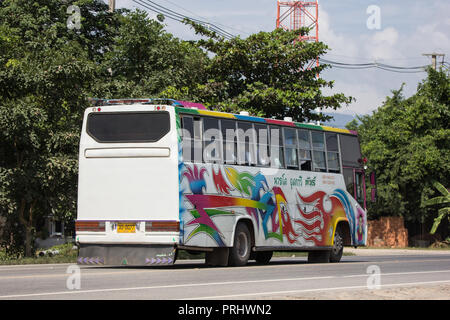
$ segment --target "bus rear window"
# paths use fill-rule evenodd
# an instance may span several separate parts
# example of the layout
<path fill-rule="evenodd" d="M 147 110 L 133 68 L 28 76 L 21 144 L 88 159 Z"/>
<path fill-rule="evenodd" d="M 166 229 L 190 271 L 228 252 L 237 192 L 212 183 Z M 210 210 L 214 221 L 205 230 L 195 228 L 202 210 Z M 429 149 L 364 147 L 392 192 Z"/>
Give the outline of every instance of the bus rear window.
<path fill-rule="evenodd" d="M 106 112 L 89 114 L 87 121 L 87 133 L 98 142 L 110 143 L 119 142 L 156 142 L 166 135 L 170 130 L 170 117 L 168 112 L 163 111 L 161 112 L 124 112 L 110 113 Z"/>

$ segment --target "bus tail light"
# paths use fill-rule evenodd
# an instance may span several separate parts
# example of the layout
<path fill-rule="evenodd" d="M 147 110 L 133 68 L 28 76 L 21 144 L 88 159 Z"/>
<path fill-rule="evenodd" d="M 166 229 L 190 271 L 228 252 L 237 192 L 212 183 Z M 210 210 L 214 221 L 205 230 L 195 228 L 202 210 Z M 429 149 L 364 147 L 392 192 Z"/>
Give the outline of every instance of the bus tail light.
<path fill-rule="evenodd" d="M 105 222 L 101 221 L 76 221 L 75 226 L 76 232 L 80 231 L 99 232 L 105 232 Z"/>
<path fill-rule="evenodd" d="M 178 221 L 147 221 L 145 224 L 145 228 L 146 232 L 178 232 L 180 228 L 179 227 L 180 225 Z"/>

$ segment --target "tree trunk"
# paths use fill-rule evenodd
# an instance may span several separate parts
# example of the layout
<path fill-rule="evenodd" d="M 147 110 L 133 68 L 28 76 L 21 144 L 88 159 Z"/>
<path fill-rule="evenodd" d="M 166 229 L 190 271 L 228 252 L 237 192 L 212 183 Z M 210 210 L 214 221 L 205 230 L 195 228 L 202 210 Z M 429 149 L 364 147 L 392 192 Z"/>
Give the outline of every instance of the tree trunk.
<path fill-rule="evenodd" d="M 32 227 L 26 226 L 25 233 L 25 257 L 31 257 L 32 255 Z"/>
<path fill-rule="evenodd" d="M 31 257 L 32 255 L 32 245 L 33 219 L 33 210 L 36 203 L 36 201 L 33 201 L 29 208 L 28 213 L 29 213 L 27 219 L 24 217 L 24 213 L 26 208 L 26 200 L 22 198 L 21 203 L 19 210 L 19 219 L 25 228 L 25 256 L 27 257 Z"/>

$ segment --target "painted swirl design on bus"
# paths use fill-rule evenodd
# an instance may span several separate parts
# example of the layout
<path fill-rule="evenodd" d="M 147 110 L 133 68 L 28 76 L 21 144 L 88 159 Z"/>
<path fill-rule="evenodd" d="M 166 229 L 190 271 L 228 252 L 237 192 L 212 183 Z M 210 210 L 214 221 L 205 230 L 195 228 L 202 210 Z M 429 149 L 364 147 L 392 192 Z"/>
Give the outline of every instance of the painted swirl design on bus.
<path fill-rule="evenodd" d="M 316 191 L 308 195 L 303 195 L 297 190 L 297 203 L 292 206 L 288 204 L 285 194 L 280 186 L 274 186 L 270 189 L 266 177 L 260 173 L 239 172 L 236 168 L 229 166 L 218 166 L 218 170 L 211 165 L 211 173 L 208 172 L 206 167 L 200 167 L 195 164 L 191 165 L 185 164 L 181 179 L 186 176 L 191 193 L 184 189 L 184 196 L 193 207 L 184 209 L 192 216 L 191 220 L 185 222 L 185 226 L 194 226 L 193 230 L 187 236 L 186 242 L 199 234 L 206 234 L 219 246 L 225 246 L 225 236 L 214 221 L 217 216 L 235 215 L 237 210 L 241 208 L 245 210 L 246 214 L 254 219 L 257 228 L 256 232 L 262 231 L 265 239 L 276 239 L 282 245 L 286 240 L 288 244 L 297 244 L 303 246 L 332 246 L 334 227 L 339 220 L 344 219 L 349 221 L 353 243 L 355 244 L 364 242 L 364 211 L 359 210 L 356 217 L 353 208 L 344 190 L 337 189 L 331 194 L 321 191 Z M 208 187 L 206 176 L 212 177 L 212 184 Z M 212 193 L 206 194 L 207 189 Z"/>
<path fill-rule="evenodd" d="M 305 235 L 304 239 L 308 241 L 312 240 L 316 245 L 327 246 L 332 245 L 332 241 L 333 229 L 338 219 L 346 217 L 346 213 L 340 199 L 332 195 L 328 196 L 324 191 L 318 191 L 309 196 L 303 197 L 300 193 L 296 192 L 300 200 L 297 205 L 300 215 L 300 219 L 294 221 L 299 224 L 302 231 Z"/>

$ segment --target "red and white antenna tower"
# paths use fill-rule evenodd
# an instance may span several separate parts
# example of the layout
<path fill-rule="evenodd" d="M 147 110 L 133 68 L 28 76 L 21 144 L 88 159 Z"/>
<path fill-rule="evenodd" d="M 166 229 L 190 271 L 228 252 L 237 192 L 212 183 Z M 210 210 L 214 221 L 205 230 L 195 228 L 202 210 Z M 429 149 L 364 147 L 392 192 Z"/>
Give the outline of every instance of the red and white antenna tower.
<path fill-rule="evenodd" d="M 296 30 L 305 27 L 310 29 L 309 35 L 299 36 L 299 41 L 310 41 L 319 42 L 319 23 L 318 0 L 314 1 L 295 0 L 291 1 L 283 1 L 277 0 L 277 16 L 276 27 L 285 29 L 286 30 Z M 318 66 L 319 64 L 318 58 L 316 62 Z"/>

